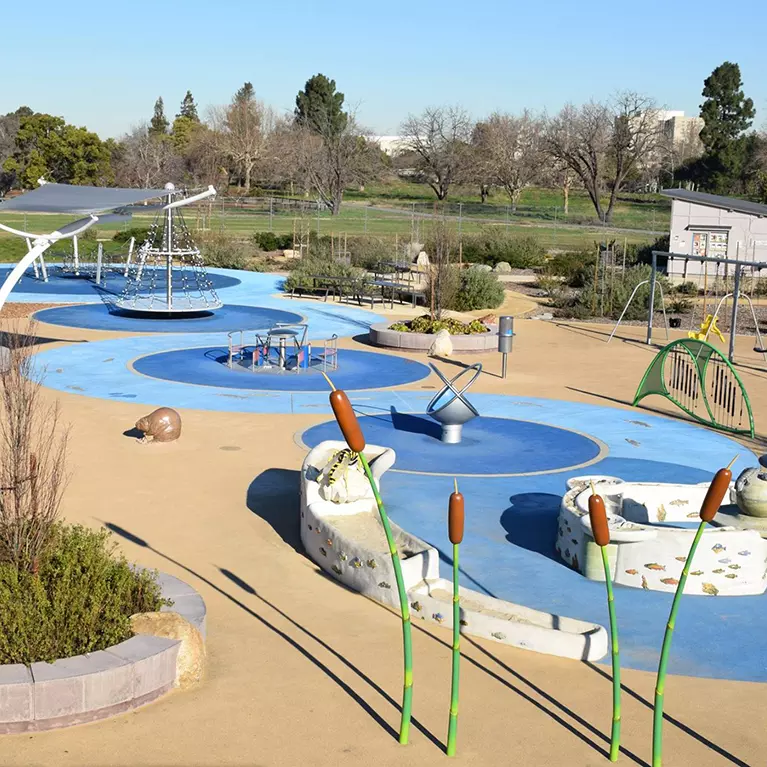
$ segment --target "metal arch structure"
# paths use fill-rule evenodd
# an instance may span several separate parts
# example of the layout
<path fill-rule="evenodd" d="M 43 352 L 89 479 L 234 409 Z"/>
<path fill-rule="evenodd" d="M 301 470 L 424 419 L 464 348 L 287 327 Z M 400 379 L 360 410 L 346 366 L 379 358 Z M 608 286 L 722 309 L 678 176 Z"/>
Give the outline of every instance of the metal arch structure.
<path fill-rule="evenodd" d="M 649 283 L 651 279 L 647 279 L 640 282 L 636 285 L 629 298 L 606 343 L 609 344 L 617 331 L 637 292 L 642 286 Z M 665 326 L 666 338 L 667 342 L 670 339 L 669 326 L 665 308 L 665 299 L 663 293 L 662 285 L 658 282 L 657 286 L 660 291 L 662 308 Z"/>
<path fill-rule="evenodd" d="M 449 381 L 434 364 L 430 363 L 432 369 L 444 383 L 444 387 L 433 397 L 427 406 L 426 413 L 442 425 L 441 441 L 448 444 L 458 444 L 461 440 L 462 428 L 465 423 L 480 415 L 476 408 L 464 397 L 465 393 L 478 377 L 482 370 L 482 363 L 477 363 L 465 368 Z M 458 390 L 457 383 L 461 377 L 474 371 L 467 382 Z M 444 397 L 446 401 L 440 402 Z"/>
<path fill-rule="evenodd" d="M 723 431 L 755 437 L 755 430 L 752 409 L 745 387 L 732 364 L 715 346 L 703 340 L 684 338 L 673 341 L 658 352 L 645 372 L 631 405 L 635 406 L 644 398 L 652 394 L 663 396 L 699 422 Z"/>

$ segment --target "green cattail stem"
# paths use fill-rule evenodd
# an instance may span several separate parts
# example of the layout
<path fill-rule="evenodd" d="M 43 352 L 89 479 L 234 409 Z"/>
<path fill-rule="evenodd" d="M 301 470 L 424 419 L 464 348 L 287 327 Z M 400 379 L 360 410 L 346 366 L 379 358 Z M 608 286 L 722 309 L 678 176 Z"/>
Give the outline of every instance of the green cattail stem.
<path fill-rule="evenodd" d="M 605 546 L 600 546 L 601 553 L 605 576 L 611 637 L 613 697 L 611 738 L 610 751 L 610 761 L 614 762 L 618 759 L 620 748 L 621 716 L 621 692 L 619 647 L 617 621 L 614 604 L 614 599 L 612 583 L 607 554 Z"/>
<path fill-rule="evenodd" d="M 388 517 L 369 465 L 364 455 L 359 452 L 359 458 L 369 482 L 376 501 L 381 521 L 386 537 L 392 561 L 400 603 L 403 637 L 404 675 L 403 695 L 399 740 L 401 744 L 408 744 L 412 705 L 412 688 L 413 684 L 412 663 L 412 643 L 409 605 L 405 588 L 400 559 L 395 543 Z"/>
<path fill-rule="evenodd" d="M 652 757 L 652 767 L 662 767 L 662 735 L 665 682 L 669 655 L 680 599 L 684 589 L 694 555 L 705 528 L 707 522 L 702 519 L 693 540 L 679 580 L 672 604 L 662 646 L 656 683 L 654 702 Z"/>
<path fill-rule="evenodd" d="M 452 657 L 452 673 L 451 696 L 447 744 L 447 756 L 454 756 L 456 752 L 456 747 L 458 716 L 460 657 L 460 610 L 459 587 L 459 544 L 455 543 L 453 547 L 453 634 Z"/>

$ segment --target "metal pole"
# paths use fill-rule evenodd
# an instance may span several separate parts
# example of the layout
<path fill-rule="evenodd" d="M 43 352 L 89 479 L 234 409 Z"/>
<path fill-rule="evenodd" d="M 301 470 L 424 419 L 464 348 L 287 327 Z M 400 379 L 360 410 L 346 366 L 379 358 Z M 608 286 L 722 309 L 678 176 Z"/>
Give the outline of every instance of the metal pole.
<path fill-rule="evenodd" d="M 41 271 L 44 282 L 48 282 L 48 277 L 47 270 L 43 254 L 41 253 L 39 258 L 40 262 Z"/>
<path fill-rule="evenodd" d="M 647 338 L 646 342 L 649 346 L 652 342 L 653 320 L 655 294 L 657 275 L 657 255 L 656 251 L 653 251 L 652 256 L 652 269 L 650 281 L 650 292 L 648 312 Z"/>
<path fill-rule="evenodd" d="M 35 259 L 32 264 L 35 277 L 35 279 L 39 279 L 39 269 L 37 259 Z M 32 250 L 33 246 L 30 238 L 25 238 L 26 243 L 28 250 L 28 252 Z M 25 218 L 26 220 L 26 213 Z M 26 230 L 26 223 L 25 228 Z"/>
<path fill-rule="evenodd" d="M 129 273 L 130 264 L 135 244 L 135 237 L 131 237 L 129 244 L 124 275 L 126 277 L 128 277 Z"/>
<path fill-rule="evenodd" d="M 459 239 L 461 238 L 462 230 L 462 204 L 460 201 L 459 203 L 458 227 L 458 233 Z"/>
<path fill-rule="evenodd" d="M 508 356 L 506 352 L 505 351 L 502 355 L 502 378 L 506 380 L 507 374 L 507 356 Z"/>
<path fill-rule="evenodd" d="M 173 297 L 172 296 L 172 209 L 168 208 L 166 212 L 166 248 L 167 252 L 166 259 L 166 278 L 167 282 L 166 293 L 167 310 L 170 311 L 172 308 Z M 168 204 L 172 203 L 173 194 L 169 194 L 167 200 Z"/>
<path fill-rule="evenodd" d="M 73 239 L 74 271 L 76 276 L 79 276 L 79 251 L 78 238 L 75 236 Z"/>
<path fill-rule="evenodd" d="M 741 271 L 741 266 L 735 267 L 735 277 L 733 295 L 733 302 L 731 318 L 731 322 L 729 346 L 728 358 L 731 363 L 733 362 L 735 347 L 735 342 L 737 326 L 738 304 L 739 298 Z M 757 328 L 758 331 L 758 323 Z"/>
<path fill-rule="evenodd" d="M 97 260 L 95 278 L 96 284 L 100 285 L 101 281 L 101 277 L 103 258 L 103 243 L 99 241 L 97 248 Z"/>

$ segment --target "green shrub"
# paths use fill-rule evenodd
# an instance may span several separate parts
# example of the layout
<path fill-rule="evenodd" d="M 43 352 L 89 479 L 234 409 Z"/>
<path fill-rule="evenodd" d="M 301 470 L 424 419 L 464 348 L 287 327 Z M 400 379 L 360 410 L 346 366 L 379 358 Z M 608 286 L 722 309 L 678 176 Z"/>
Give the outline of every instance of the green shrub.
<path fill-rule="evenodd" d="M 210 231 L 203 233 L 199 233 L 197 237 L 197 243 L 206 266 L 233 269 L 248 269 L 248 259 L 245 245 L 240 241 L 221 232 Z"/>
<path fill-rule="evenodd" d="M 357 236 L 348 239 L 346 246 L 351 258 L 352 265 L 372 271 L 380 262 L 390 262 L 398 260 L 393 243 L 384 239 L 372 236 Z"/>
<path fill-rule="evenodd" d="M 667 310 L 669 313 L 676 314 L 685 314 L 693 308 L 693 303 L 688 299 L 684 298 L 678 299 L 670 300 Z"/>
<path fill-rule="evenodd" d="M 451 335 L 469 335 L 489 332 L 489 328 L 477 319 L 466 323 L 454 318 L 444 318 L 440 320 L 432 320 L 429 315 L 423 315 L 410 321 L 393 323 L 389 328 L 399 332 L 434 334 L 445 328 Z"/>
<path fill-rule="evenodd" d="M 571 287 L 583 287 L 588 277 L 593 271 L 595 256 L 593 252 L 583 250 L 566 252 L 555 255 L 546 263 L 545 270 L 549 275 L 564 278 L 566 284 Z"/>
<path fill-rule="evenodd" d="M 8 564 L 0 564 L 0 664 L 48 661 L 100 650 L 131 637 L 130 616 L 135 613 L 154 611 L 171 602 L 162 598 L 155 573 L 131 566 L 123 556 L 116 553 L 116 547 L 106 530 L 93 530 L 77 525 L 56 524 L 51 543 L 39 561 L 37 573 L 26 572 Z"/>
<path fill-rule="evenodd" d="M 132 227 L 116 232 L 112 239 L 116 242 L 121 243 L 128 243 L 134 237 L 137 245 L 143 244 L 148 237 L 150 231 L 148 227 Z"/>
<path fill-rule="evenodd" d="M 530 268 L 542 265 L 545 258 L 545 250 L 534 236 L 511 236 L 504 229 L 497 227 L 488 227 L 478 234 L 463 236 L 463 259 L 469 262 L 486 264 L 493 266 L 501 261 L 508 262 L 511 268 Z M 426 253 L 432 253 L 427 242 Z"/>
<path fill-rule="evenodd" d="M 697 296 L 699 291 L 698 285 L 696 283 L 691 281 L 687 281 L 679 284 L 674 289 L 675 292 L 682 295 L 691 296 Z"/>
<path fill-rule="evenodd" d="M 467 311 L 479 309 L 496 309 L 503 303 L 505 294 L 504 288 L 494 273 L 469 268 L 461 273 L 461 283 L 460 288 L 456 293 L 452 304 L 449 308 L 459 311 Z"/>
<path fill-rule="evenodd" d="M 272 232 L 256 232 L 251 236 L 254 242 L 262 251 L 271 252 L 279 250 L 293 249 L 293 238 L 292 234 L 276 234 Z"/>

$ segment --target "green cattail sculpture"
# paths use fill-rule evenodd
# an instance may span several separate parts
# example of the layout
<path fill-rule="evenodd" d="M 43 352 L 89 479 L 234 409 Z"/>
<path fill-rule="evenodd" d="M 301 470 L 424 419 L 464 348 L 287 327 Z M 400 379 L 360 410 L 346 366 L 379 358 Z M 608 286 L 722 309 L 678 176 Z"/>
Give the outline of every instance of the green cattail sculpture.
<path fill-rule="evenodd" d="M 621 691 L 619 646 L 616 614 L 615 613 L 613 589 L 606 548 L 610 541 L 609 529 L 604 501 L 601 496 L 597 494 L 592 482 L 592 494 L 589 498 L 589 514 L 593 536 L 595 541 L 600 548 L 605 577 L 611 637 L 612 677 L 613 691 L 612 719 L 610 753 L 610 761 L 617 761 L 620 748 L 621 714 Z"/>
<path fill-rule="evenodd" d="M 454 756 L 456 752 L 459 689 L 460 651 L 460 609 L 459 586 L 459 546 L 463 539 L 464 529 L 464 497 L 458 490 L 457 480 L 455 480 L 455 489 L 449 499 L 448 522 L 449 538 L 453 546 L 453 629 L 451 694 L 447 746 L 447 756 Z"/>
<path fill-rule="evenodd" d="M 682 570 L 672 604 L 662 646 L 656 683 L 654 703 L 652 755 L 652 767 L 662 767 L 662 742 L 663 708 L 665 688 L 665 681 L 670 650 L 680 598 L 684 589 L 694 555 L 707 523 L 712 521 L 718 510 L 730 485 L 732 478 L 731 468 L 739 456 L 736 456 L 727 467 L 717 471 L 711 482 L 701 507 L 699 515 L 701 520 L 693 540 Z"/>
<path fill-rule="evenodd" d="M 398 591 L 401 613 L 403 637 L 404 672 L 403 696 L 399 740 L 401 744 L 408 744 L 412 705 L 413 680 L 412 667 L 412 648 L 411 625 L 409 607 L 400 560 L 387 514 L 369 465 L 364 455 L 365 441 L 358 419 L 345 392 L 335 388 L 330 379 L 324 375 L 332 389 L 329 399 L 334 415 L 349 448 L 358 455 L 374 495 L 390 553 Z"/>

